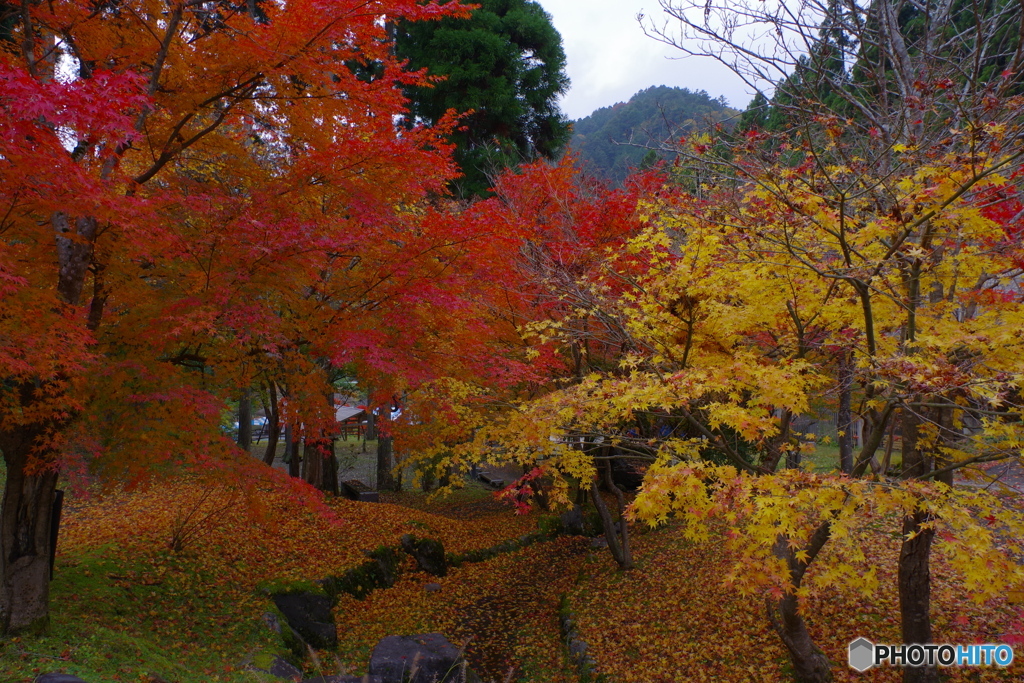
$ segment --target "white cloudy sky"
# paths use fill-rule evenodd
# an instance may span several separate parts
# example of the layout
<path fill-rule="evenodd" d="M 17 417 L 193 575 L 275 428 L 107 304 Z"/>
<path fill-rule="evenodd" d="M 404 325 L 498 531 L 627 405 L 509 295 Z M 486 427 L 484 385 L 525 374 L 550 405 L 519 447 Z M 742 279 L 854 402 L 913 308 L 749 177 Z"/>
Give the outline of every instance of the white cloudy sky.
<path fill-rule="evenodd" d="M 679 51 L 645 36 L 636 18 L 639 12 L 660 20 L 665 16 L 656 0 L 537 0 L 552 17 L 554 26 L 561 33 L 567 58 L 567 71 L 573 85 L 561 102 L 563 111 L 572 119 L 582 118 L 598 108 L 627 100 L 639 90 L 658 85 L 686 87 L 692 90 L 705 90 L 713 97 L 724 95 L 732 107 L 744 108 L 751 97 L 739 80 L 716 62 L 691 59 L 671 59 L 682 55 Z"/>

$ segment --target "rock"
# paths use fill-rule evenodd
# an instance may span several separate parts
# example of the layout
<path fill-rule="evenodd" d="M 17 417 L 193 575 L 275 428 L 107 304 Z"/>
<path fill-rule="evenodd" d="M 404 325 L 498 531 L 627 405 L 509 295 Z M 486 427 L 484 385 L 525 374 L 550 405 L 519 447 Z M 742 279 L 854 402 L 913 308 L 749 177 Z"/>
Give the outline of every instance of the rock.
<path fill-rule="evenodd" d="M 572 640 L 569 645 L 569 651 L 571 656 L 575 659 L 580 660 L 586 654 L 588 647 L 584 641 L 578 640 Z"/>
<path fill-rule="evenodd" d="M 270 612 L 266 612 L 261 616 L 266 626 L 272 631 L 277 634 L 281 634 L 282 631 L 280 622 L 276 615 Z"/>
<path fill-rule="evenodd" d="M 337 634 L 331 611 L 333 601 L 327 596 L 304 592 L 279 594 L 273 597 L 275 603 L 290 625 L 300 637 L 312 646 L 319 649 L 334 649 L 337 645 Z"/>
<path fill-rule="evenodd" d="M 440 584 L 431 582 L 424 585 L 424 589 L 428 592 L 432 593 L 441 591 L 442 587 Z"/>
<path fill-rule="evenodd" d="M 592 538 L 590 543 L 590 547 L 594 549 L 602 549 L 608 547 L 608 542 L 606 538 L 602 536 L 603 537 L 596 537 Z"/>
<path fill-rule="evenodd" d="M 279 678 L 292 681 L 299 681 L 302 677 L 302 671 L 284 659 L 276 655 L 264 653 L 256 656 L 252 661 L 244 664 L 243 668 L 249 671 L 261 672 Z"/>
<path fill-rule="evenodd" d="M 300 683 L 383 683 L 383 680 L 378 676 L 364 675 L 366 676 L 342 675 L 327 675 L 304 680 Z"/>
<path fill-rule="evenodd" d="M 69 674 L 59 673 L 54 672 L 39 675 L 35 680 L 34 683 L 87 683 L 82 679 Z"/>
<path fill-rule="evenodd" d="M 583 535 L 583 516 L 581 507 L 577 506 L 568 511 L 561 513 L 559 517 L 562 529 L 566 533 L 572 535 Z"/>
<path fill-rule="evenodd" d="M 432 633 L 410 636 L 388 636 L 378 643 L 371 654 L 369 674 L 380 676 L 382 683 L 456 683 L 462 681 L 462 652 L 438 633 Z"/>
<path fill-rule="evenodd" d="M 401 545 L 403 550 L 415 558 L 420 569 L 435 576 L 445 576 L 447 572 L 447 562 L 445 556 L 443 544 L 439 541 L 431 539 L 418 539 L 410 534 L 406 534 L 401 537 Z"/>
<path fill-rule="evenodd" d="M 277 656 L 271 664 L 267 672 L 278 678 L 293 680 L 299 680 L 302 676 L 302 671 L 287 661 Z"/>

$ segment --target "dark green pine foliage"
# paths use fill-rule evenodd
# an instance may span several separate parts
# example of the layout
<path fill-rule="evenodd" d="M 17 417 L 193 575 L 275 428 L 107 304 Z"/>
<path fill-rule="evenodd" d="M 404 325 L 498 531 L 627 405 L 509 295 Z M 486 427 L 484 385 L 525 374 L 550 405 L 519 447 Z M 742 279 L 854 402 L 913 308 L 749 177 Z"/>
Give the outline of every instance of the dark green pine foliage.
<path fill-rule="evenodd" d="M 771 113 L 771 104 L 767 97 L 761 92 L 757 92 L 741 115 L 737 124 L 736 129 L 737 133 L 740 133 L 751 130 L 767 130 L 769 123 L 769 117 Z"/>
<path fill-rule="evenodd" d="M 672 157 L 671 146 L 678 138 L 719 123 L 729 126 L 738 112 L 728 107 L 724 98 L 713 99 L 707 92 L 664 86 L 655 86 L 635 94 L 628 102 L 598 109 L 589 116 L 573 123 L 571 147 L 579 154 L 584 168 L 595 176 L 617 185 L 621 183 L 632 170 L 650 167 L 658 160 Z"/>
<path fill-rule="evenodd" d="M 454 182 L 453 193 L 463 198 L 487 195 L 491 177 L 505 168 L 541 158 L 555 159 L 566 145 L 570 134 L 569 122 L 559 110 L 556 99 L 569 88 L 561 37 L 540 5 L 530 0 L 473 0 L 481 6 L 467 19 L 447 18 L 439 22 L 402 23 L 396 27 L 396 53 L 409 61 L 409 67 L 446 77 L 432 88 L 408 88 L 410 123 L 417 122 L 435 123 L 450 109 L 470 113 L 450 140 L 456 145 L 455 158 L 465 176 Z"/>

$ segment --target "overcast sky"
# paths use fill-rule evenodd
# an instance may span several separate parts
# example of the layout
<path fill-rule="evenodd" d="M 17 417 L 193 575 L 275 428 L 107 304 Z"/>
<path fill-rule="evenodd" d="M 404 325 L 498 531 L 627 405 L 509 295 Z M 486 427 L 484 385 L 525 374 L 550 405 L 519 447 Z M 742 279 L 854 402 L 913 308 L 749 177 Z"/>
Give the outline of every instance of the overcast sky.
<path fill-rule="evenodd" d="M 573 120 L 585 117 L 598 108 L 627 100 L 639 90 L 658 85 L 686 87 L 692 90 L 706 90 L 712 97 L 725 96 L 731 107 L 744 108 L 752 95 L 746 93 L 742 82 L 716 62 L 692 59 L 670 59 L 681 55 L 679 51 L 644 35 L 636 19 L 638 12 L 660 19 L 665 16 L 656 0 L 537 0 L 552 17 L 554 26 L 561 34 L 567 58 L 567 72 L 572 82 L 570 90 L 561 102 L 563 111 Z"/>

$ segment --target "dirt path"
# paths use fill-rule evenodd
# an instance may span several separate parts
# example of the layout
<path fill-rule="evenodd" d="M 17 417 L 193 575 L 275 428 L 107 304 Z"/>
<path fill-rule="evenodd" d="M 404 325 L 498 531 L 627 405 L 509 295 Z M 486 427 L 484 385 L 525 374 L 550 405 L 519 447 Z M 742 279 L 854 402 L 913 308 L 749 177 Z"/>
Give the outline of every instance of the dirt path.
<path fill-rule="evenodd" d="M 955 482 L 960 484 L 985 488 L 997 492 L 1004 491 L 1017 496 L 1024 495 L 1024 468 L 1016 459 L 983 465 L 972 469 L 974 473 L 980 473 L 980 478 L 965 479 L 959 471 Z"/>
<path fill-rule="evenodd" d="M 471 666 L 486 681 L 504 681 L 510 669 L 515 669 L 514 678 L 529 672 L 531 668 L 565 668 L 558 615 L 559 598 L 572 587 L 588 547 L 585 539 L 559 539 L 553 542 L 537 544 L 521 551 L 496 558 L 478 566 L 483 571 L 467 570 L 477 574 L 471 601 L 460 606 L 455 632 L 459 640 L 470 638 L 466 656 Z"/>

